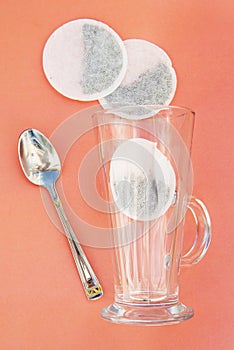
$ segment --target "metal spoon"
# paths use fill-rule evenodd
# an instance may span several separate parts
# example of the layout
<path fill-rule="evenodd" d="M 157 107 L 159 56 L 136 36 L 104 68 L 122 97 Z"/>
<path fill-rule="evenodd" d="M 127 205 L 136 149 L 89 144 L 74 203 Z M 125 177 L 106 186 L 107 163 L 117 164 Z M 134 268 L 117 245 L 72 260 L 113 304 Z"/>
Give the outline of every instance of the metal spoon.
<path fill-rule="evenodd" d="M 73 230 L 65 214 L 55 186 L 56 181 L 61 173 L 61 166 L 59 158 L 53 146 L 47 138 L 40 132 L 34 129 L 27 129 L 20 135 L 18 145 L 18 153 L 21 166 L 26 177 L 34 184 L 45 187 L 48 191 L 52 199 L 66 234 L 80 278 L 86 295 L 89 300 L 98 299 L 103 295 L 103 290 L 83 250 L 78 242 Z"/>

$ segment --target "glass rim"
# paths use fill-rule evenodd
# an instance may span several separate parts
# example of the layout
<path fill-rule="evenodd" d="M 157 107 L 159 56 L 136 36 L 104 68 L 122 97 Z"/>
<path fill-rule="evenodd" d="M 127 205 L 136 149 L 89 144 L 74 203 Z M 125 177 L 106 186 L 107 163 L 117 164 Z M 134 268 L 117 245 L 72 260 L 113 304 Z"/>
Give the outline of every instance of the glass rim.
<path fill-rule="evenodd" d="M 195 111 L 191 108 L 178 105 L 152 105 L 148 104 L 150 105 L 131 105 L 119 106 L 108 108 L 104 108 L 101 110 L 96 111 L 93 115 L 94 116 L 104 114 L 115 114 L 115 116 L 120 118 L 121 119 L 126 119 L 130 121 L 139 121 L 159 117 L 163 118 L 163 116 L 161 115 L 157 115 L 160 111 L 165 110 L 172 110 L 177 111 L 181 110 L 181 114 L 174 115 L 170 115 L 166 116 L 166 118 L 171 119 L 181 118 L 185 116 L 187 114 L 191 114 L 195 117 Z M 137 119 L 124 117 L 122 116 L 117 114 L 117 111 L 122 111 L 127 108 L 138 108 L 136 107 L 147 108 L 151 108 L 159 111 L 153 115 L 152 116 L 148 116 L 144 118 L 135 118 Z"/>

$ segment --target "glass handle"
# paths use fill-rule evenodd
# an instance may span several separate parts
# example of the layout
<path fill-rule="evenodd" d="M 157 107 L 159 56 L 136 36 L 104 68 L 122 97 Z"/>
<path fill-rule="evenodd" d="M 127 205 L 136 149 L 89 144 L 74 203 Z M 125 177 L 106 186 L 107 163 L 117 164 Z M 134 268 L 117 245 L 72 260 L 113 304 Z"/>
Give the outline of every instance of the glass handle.
<path fill-rule="evenodd" d="M 200 200 L 196 198 L 192 197 L 189 204 L 188 203 L 188 208 L 191 212 L 195 221 L 196 225 L 196 236 L 193 244 L 189 251 L 181 257 L 181 266 L 190 266 L 199 262 L 203 258 L 206 253 L 210 243 L 211 239 L 211 222 L 209 214 L 207 209 L 204 203 Z"/>

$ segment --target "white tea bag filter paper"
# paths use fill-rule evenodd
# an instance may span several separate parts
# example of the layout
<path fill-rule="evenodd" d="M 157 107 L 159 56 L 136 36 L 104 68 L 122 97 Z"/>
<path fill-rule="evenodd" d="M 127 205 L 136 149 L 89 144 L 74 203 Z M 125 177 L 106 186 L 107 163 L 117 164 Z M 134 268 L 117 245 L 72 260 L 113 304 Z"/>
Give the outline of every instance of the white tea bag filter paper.
<path fill-rule="evenodd" d="M 104 109 L 124 106 L 147 105 L 169 105 L 175 95 L 177 81 L 176 74 L 169 57 L 164 50 L 154 44 L 144 40 L 136 39 L 130 39 L 124 41 L 128 57 L 128 67 L 124 79 L 118 88 L 108 96 L 98 100 Z M 142 119 L 151 116 L 149 111 L 144 112 L 143 108 L 139 113 L 139 116 L 135 115 L 135 119 Z M 129 114 L 125 113 L 123 116 L 127 118 Z M 129 115 L 129 119 L 133 119 L 132 115 Z"/>
<path fill-rule="evenodd" d="M 46 43 L 43 53 L 43 68 L 46 76 L 51 85 L 60 93 L 65 96 L 74 100 L 87 101 L 95 100 L 103 97 L 114 91 L 120 84 L 125 74 L 127 66 L 127 56 L 124 44 L 116 32 L 107 25 L 101 22 L 89 19 L 79 19 L 66 23 L 53 32 Z"/>
<path fill-rule="evenodd" d="M 113 155 L 110 165 L 110 186 L 114 201 L 119 211 L 132 219 L 144 221 L 152 220 L 158 218 L 164 214 L 173 203 L 176 185 L 176 178 L 174 170 L 169 159 L 157 148 L 157 144 L 142 138 L 134 138 L 123 142 L 116 150 Z"/>

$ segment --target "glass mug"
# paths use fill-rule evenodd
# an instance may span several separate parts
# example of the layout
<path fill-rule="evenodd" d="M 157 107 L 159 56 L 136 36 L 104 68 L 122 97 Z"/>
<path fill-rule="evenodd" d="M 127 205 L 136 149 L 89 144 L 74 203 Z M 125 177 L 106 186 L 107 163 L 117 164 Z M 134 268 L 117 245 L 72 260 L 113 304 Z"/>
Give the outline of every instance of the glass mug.
<path fill-rule="evenodd" d="M 113 304 L 103 309 L 101 313 L 103 318 L 115 323 L 147 325 L 175 324 L 193 317 L 193 310 L 180 302 L 178 278 L 181 266 L 189 266 L 200 261 L 207 251 L 211 237 L 211 224 L 209 214 L 203 202 L 192 196 L 193 174 L 190 155 L 195 115 L 191 109 L 173 106 L 129 106 L 96 112 L 94 118 L 98 129 L 99 149 L 103 171 L 105 189 L 108 200 L 110 213 L 114 251 L 114 272 L 115 300 Z M 195 239 L 191 248 L 186 254 L 182 256 L 185 217 L 188 208 L 192 212 L 196 225 Z"/>

